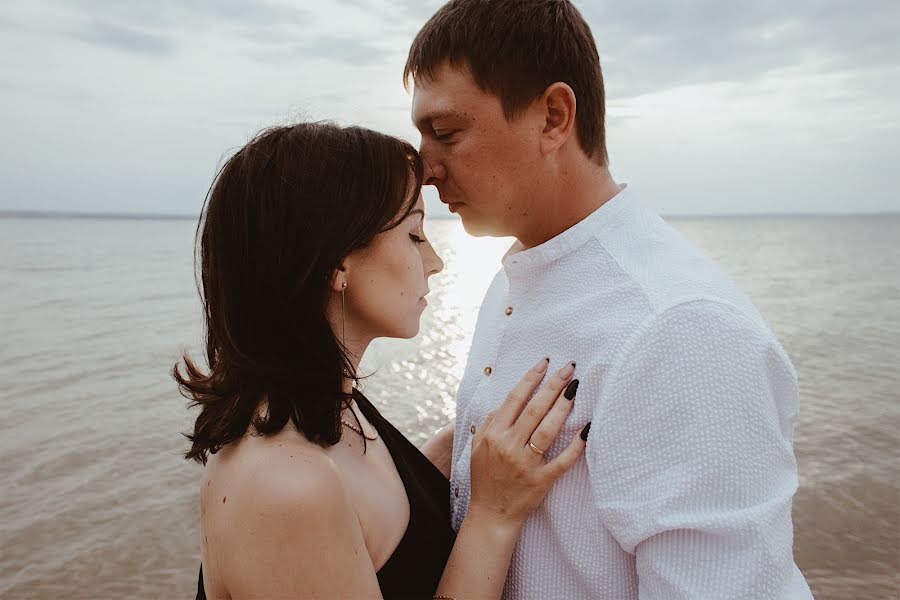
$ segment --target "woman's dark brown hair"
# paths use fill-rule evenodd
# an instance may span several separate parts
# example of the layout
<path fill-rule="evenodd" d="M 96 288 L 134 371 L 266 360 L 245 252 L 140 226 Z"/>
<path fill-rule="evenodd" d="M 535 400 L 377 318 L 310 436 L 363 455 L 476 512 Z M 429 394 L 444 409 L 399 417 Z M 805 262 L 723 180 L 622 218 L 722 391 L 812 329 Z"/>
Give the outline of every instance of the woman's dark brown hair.
<path fill-rule="evenodd" d="M 272 128 L 263 131 L 226 161 L 209 191 L 197 229 L 196 248 L 200 294 L 204 310 L 206 369 L 185 353 L 172 371 L 182 393 L 200 408 L 186 457 L 205 463 L 208 455 L 243 436 L 251 425 L 262 436 L 280 431 L 289 421 L 310 440 L 324 446 L 335 444 L 341 436 L 340 413 L 349 398 L 343 391 L 343 374 L 353 369 L 347 353 L 325 317 L 331 277 L 346 255 L 371 243 L 375 236 L 400 224 L 414 208 L 424 169 L 415 148 L 402 140 L 370 130 L 319 122 Z M 264 393 L 268 396 L 268 413 L 256 418 L 257 405 Z"/>

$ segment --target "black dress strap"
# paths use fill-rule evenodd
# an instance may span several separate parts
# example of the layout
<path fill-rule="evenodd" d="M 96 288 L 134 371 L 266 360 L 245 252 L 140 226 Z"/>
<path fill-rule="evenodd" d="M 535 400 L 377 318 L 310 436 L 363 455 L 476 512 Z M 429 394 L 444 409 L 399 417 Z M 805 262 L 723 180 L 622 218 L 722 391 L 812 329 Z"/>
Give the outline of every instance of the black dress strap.
<path fill-rule="evenodd" d="M 354 398 L 366 418 L 376 429 L 389 451 L 406 490 L 410 508 L 409 525 L 397 548 L 377 574 L 383 597 L 387 600 L 396 599 L 430 599 L 436 590 L 456 537 L 450 524 L 450 485 L 446 478 L 409 440 L 384 418 L 361 392 L 354 390 Z"/>

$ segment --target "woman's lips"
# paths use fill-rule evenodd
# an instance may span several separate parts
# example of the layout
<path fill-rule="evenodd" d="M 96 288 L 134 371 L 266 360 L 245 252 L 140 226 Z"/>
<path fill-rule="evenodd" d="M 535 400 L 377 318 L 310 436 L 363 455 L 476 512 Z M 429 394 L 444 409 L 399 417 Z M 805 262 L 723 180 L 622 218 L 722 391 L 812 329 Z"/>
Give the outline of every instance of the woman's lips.
<path fill-rule="evenodd" d="M 461 207 L 465 204 L 461 203 L 450 203 L 449 202 L 448 207 L 451 213 L 456 213 L 459 209 Z"/>

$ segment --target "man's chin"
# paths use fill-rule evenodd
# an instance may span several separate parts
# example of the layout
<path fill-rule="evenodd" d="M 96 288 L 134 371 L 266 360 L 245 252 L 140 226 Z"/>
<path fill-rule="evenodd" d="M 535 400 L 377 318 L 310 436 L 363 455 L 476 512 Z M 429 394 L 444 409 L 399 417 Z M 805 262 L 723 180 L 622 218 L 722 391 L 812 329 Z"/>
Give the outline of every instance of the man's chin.
<path fill-rule="evenodd" d="M 465 230 L 470 236 L 477 237 L 504 237 L 504 235 L 496 231 L 487 224 L 484 223 L 470 217 L 461 216 L 462 223 Z"/>

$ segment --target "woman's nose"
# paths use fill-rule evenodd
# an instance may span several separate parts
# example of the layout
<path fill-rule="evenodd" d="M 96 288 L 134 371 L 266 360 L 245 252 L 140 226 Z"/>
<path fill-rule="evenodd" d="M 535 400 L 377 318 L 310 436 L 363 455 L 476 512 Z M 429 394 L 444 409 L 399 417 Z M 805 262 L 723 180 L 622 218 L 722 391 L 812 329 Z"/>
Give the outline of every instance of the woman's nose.
<path fill-rule="evenodd" d="M 431 245 L 431 251 L 432 257 L 429 266 L 430 267 L 427 272 L 429 276 L 439 273 L 443 270 L 444 266 L 444 262 L 443 261 Z"/>

